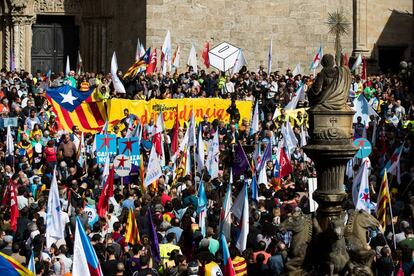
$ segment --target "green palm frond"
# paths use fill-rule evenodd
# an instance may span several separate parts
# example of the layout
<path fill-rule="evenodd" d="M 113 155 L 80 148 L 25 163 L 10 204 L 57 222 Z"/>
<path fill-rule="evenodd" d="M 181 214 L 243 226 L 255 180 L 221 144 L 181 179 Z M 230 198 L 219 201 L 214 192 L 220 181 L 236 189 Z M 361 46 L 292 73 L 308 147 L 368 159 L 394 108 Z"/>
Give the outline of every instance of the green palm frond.
<path fill-rule="evenodd" d="M 337 35 L 341 36 L 343 35 L 347 35 L 350 29 L 350 23 L 347 19 L 344 12 L 341 10 L 337 10 L 337 11 L 330 13 L 328 13 L 328 19 L 326 23 L 327 24 L 329 29 L 329 33 L 333 35 Z"/>

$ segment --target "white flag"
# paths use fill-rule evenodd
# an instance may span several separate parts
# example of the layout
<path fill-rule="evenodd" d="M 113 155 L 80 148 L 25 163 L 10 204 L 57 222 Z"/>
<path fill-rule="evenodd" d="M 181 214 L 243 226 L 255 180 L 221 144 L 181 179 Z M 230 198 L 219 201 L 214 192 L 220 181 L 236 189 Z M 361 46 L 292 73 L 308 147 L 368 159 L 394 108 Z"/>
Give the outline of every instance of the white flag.
<path fill-rule="evenodd" d="M 282 133 L 286 148 L 288 149 L 289 155 L 292 154 L 298 143 L 298 141 L 293 130 L 289 121 L 286 121 L 285 125 L 282 125 L 281 132 Z"/>
<path fill-rule="evenodd" d="M 268 75 L 270 75 L 272 68 L 272 38 L 270 41 L 268 56 Z"/>
<path fill-rule="evenodd" d="M 248 193 L 247 184 L 245 184 L 245 186 L 243 190 L 244 194 L 244 198 L 242 210 L 242 215 L 240 223 L 240 233 L 238 239 L 236 243 L 236 248 L 237 248 L 242 252 L 246 249 L 247 239 L 249 231 L 249 210 Z"/>
<path fill-rule="evenodd" d="M 307 131 L 304 127 L 304 125 L 301 126 L 300 139 L 301 141 L 300 146 L 303 147 L 307 145 L 307 141 L 308 133 Z"/>
<path fill-rule="evenodd" d="M 65 76 L 68 77 L 70 72 L 70 63 L 69 56 L 67 56 L 66 65 L 65 72 Z"/>
<path fill-rule="evenodd" d="M 196 157 L 197 161 L 197 170 L 200 174 L 204 168 L 205 151 L 205 147 L 204 142 L 202 136 L 202 132 L 201 128 L 200 128 L 198 136 L 197 153 Z"/>
<path fill-rule="evenodd" d="M 188 127 L 183 138 L 179 146 L 179 152 L 186 152 L 186 149 L 190 146 L 188 145 L 189 141 L 189 133 L 190 131 Z"/>
<path fill-rule="evenodd" d="M 353 71 L 357 69 L 362 63 L 362 56 L 360 52 L 356 60 L 353 65 L 351 70 Z"/>
<path fill-rule="evenodd" d="M 11 127 L 9 126 L 7 126 L 6 147 L 7 149 L 6 153 L 6 156 L 14 156 L 14 141 L 11 132 Z"/>
<path fill-rule="evenodd" d="M 192 111 L 189 126 L 189 136 L 188 145 L 189 147 L 195 145 L 196 141 L 196 127 L 194 111 L 193 109 Z"/>
<path fill-rule="evenodd" d="M 292 75 L 295 76 L 303 73 L 302 72 L 302 71 L 300 63 L 296 64 L 296 65 L 293 71 L 292 70 Z"/>
<path fill-rule="evenodd" d="M 356 190 L 358 190 L 358 194 L 353 194 L 354 203 L 355 205 L 355 209 L 360 210 L 364 210 L 368 212 L 370 212 L 371 205 L 370 200 L 369 179 L 369 163 L 370 162 L 366 161 L 362 163 L 362 172 L 360 182 L 359 189 L 355 189 Z"/>
<path fill-rule="evenodd" d="M 160 165 L 160 161 L 155 150 L 155 146 L 153 146 L 150 153 L 150 156 L 146 173 L 144 184 L 145 187 L 149 186 L 150 184 L 159 179 L 159 178 L 162 174 L 162 170 Z"/>
<path fill-rule="evenodd" d="M 242 67 L 247 65 L 247 62 L 243 53 L 243 50 L 241 49 L 239 49 L 238 55 L 236 59 L 235 63 L 232 69 L 232 75 L 239 72 L 240 71 Z"/>
<path fill-rule="evenodd" d="M 230 171 L 230 182 L 228 185 L 227 190 L 223 204 L 222 210 L 220 216 L 220 229 L 223 234 L 230 239 L 231 235 L 231 221 L 232 223 L 231 217 L 232 197 L 231 198 L 232 178 L 232 171 Z"/>
<path fill-rule="evenodd" d="M 287 105 L 286 104 L 285 110 L 293 110 L 297 108 L 297 105 L 299 101 L 304 99 L 305 98 L 304 85 L 301 83 L 297 89 L 295 93 L 295 95 Z"/>
<path fill-rule="evenodd" d="M 252 116 L 250 132 L 250 135 L 252 135 L 259 131 L 259 116 L 258 105 L 258 101 L 256 101 L 256 102 Z"/>
<path fill-rule="evenodd" d="M 164 130 L 164 125 L 162 112 L 161 111 L 158 115 L 156 124 L 155 125 L 153 129 L 153 131 L 152 135 L 157 135 L 155 134 L 162 133 Z"/>
<path fill-rule="evenodd" d="M 64 238 L 64 227 L 61 214 L 61 207 L 59 197 L 59 193 L 57 185 L 56 170 L 54 170 L 49 193 L 48 200 L 46 220 L 46 245 L 48 249 L 55 242 L 59 240 Z"/>
<path fill-rule="evenodd" d="M 170 32 L 168 29 L 162 48 L 162 73 L 165 76 L 168 70 L 169 73 L 171 70 L 172 53 L 171 44 L 171 39 Z"/>
<path fill-rule="evenodd" d="M 80 75 L 82 71 L 83 63 L 80 53 L 80 51 L 78 51 L 77 64 L 77 74 Z"/>
<path fill-rule="evenodd" d="M 194 44 L 192 44 L 192 45 L 188 59 L 187 64 L 188 66 L 192 66 L 194 73 L 198 73 L 197 64 L 197 55 L 196 50 Z"/>
<path fill-rule="evenodd" d="M 178 69 L 180 66 L 180 46 L 177 46 L 177 48 L 174 55 L 172 62 L 174 64 L 172 64 L 175 69 Z"/>
<path fill-rule="evenodd" d="M 116 54 L 114 51 L 111 62 L 111 72 L 113 85 L 116 92 L 121 93 L 126 93 L 124 86 L 120 80 L 117 74 L 118 68 Z"/>
<path fill-rule="evenodd" d="M 219 163 L 218 165 L 219 159 L 219 141 L 218 132 L 217 130 L 213 138 L 210 142 L 206 164 L 207 169 L 212 180 L 213 179 L 218 177 Z"/>
<path fill-rule="evenodd" d="M 140 59 L 143 54 L 145 53 L 145 49 L 144 52 L 141 52 L 142 47 L 143 47 L 140 42 L 139 38 L 138 37 L 136 48 L 135 59 L 136 61 Z"/>

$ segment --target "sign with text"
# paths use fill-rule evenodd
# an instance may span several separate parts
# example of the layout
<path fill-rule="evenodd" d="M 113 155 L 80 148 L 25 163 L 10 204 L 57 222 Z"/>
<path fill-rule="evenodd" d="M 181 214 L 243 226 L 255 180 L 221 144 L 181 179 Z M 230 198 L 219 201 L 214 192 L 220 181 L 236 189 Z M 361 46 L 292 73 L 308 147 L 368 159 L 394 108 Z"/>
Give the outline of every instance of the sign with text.
<path fill-rule="evenodd" d="M 117 151 L 116 140 L 116 135 L 114 134 L 97 134 L 96 137 L 96 149 L 97 163 L 100 164 L 104 164 L 106 159 L 107 154 L 108 155 L 116 155 Z"/>
<path fill-rule="evenodd" d="M 140 166 L 140 147 L 139 138 L 137 137 L 133 137 L 129 138 L 120 138 L 118 141 L 118 154 L 122 154 L 129 158 L 132 164 L 136 166 Z"/>

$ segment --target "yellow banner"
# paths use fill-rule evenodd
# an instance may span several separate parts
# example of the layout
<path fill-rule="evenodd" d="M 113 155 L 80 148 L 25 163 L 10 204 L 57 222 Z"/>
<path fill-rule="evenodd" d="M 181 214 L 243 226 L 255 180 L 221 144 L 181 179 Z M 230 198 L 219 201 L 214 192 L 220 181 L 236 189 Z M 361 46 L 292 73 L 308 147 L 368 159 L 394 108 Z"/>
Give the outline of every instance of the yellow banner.
<path fill-rule="evenodd" d="M 115 123 L 125 117 L 124 114 L 124 109 L 128 109 L 130 113 L 139 117 L 141 123 L 148 124 L 151 118 L 156 122 L 157 117 L 161 109 L 166 129 L 169 129 L 173 127 L 177 107 L 179 120 L 181 126 L 190 119 L 191 111 L 194 110 L 195 114 L 195 119 L 197 123 L 203 120 L 203 115 L 208 115 L 209 119 L 207 119 L 211 122 L 215 119 L 223 120 L 227 123 L 229 122 L 230 116 L 226 111 L 231 104 L 231 100 L 212 98 L 197 98 L 195 99 L 189 98 L 183 99 L 167 99 L 163 100 L 151 99 L 150 101 L 138 100 L 112 99 L 107 102 L 108 108 L 108 118 L 111 123 Z M 240 119 L 245 118 L 250 121 L 252 106 L 253 103 L 249 101 L 236 101 L 236 105 L 240 113 Z"/>

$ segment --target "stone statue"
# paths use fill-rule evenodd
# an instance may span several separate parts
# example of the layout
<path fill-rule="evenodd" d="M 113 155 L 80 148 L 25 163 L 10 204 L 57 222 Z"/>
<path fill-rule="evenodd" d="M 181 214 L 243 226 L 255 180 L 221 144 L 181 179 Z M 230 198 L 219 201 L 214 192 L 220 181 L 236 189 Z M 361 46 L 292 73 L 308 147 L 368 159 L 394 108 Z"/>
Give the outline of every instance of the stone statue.
<path fill-rule="evenodd" d="M 313 219 L 314 235 L 314 239 L 311 245 L 311 257 L 310 261 L 314 264 L 318 264 L 320 265 L 313 269 L 316 270 L 313 274 L 320 274 L 333 276 L 334 275 L 349 275 L 351 269 L 350 258 L 347 251 L 346 242 L 344 236 L 344 216 L 329 218 L 328 228 L 324 232 L 315 216 Z M 316 273 L 317 270 L 319 273 Z"/>
<path fill-rule="evenodd" d="M 371 269 L 371 265 L 375 255 L 375 251 L 371 249 L 371 248 L 367 242 L 366 239 L 368 228 L 378 229 L 380 225 L 377 219 L 367 212 L 362 210 L 352 211 L 349 216 L 348 221 L 345 228 L 345 238 L 348 250 L 349 255 L 351 259 L 353 265 L 360 275 L 373 275 Z"/>
<path fill-rule="evenodd" d="M 311 110 L 330 111 L 349 109 L 346 104 L 349 95 L 349 91 L 351 83 L 351 74 L 349 69 L 345 67 L 340 67 L 334 66 L 334 57 L 330 54 L 325 54 L 321 61 L 323 68 L 321 71 L 316 77 L 315 81 L 308 92 L 308 97 Z"/>
<path fill-rule="evenodd" d="M 312 238 L 313 226 L 311 217 L 302 213 L 303 212 L 299 210 L 294 212 L 291 217 L 287 219 L 280 224 L 280 229 L 284 230 L 288 230 L 293 232 L 292 240 L 289 255 L 290 259 L 287 263 L 286 266 L 289 272 L 289 275 L 302 275 L 302 266 L 304 262 L 308 247 L 309 244 Z"/>

